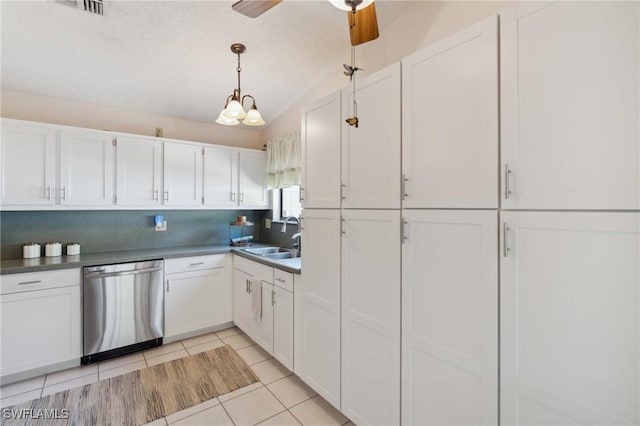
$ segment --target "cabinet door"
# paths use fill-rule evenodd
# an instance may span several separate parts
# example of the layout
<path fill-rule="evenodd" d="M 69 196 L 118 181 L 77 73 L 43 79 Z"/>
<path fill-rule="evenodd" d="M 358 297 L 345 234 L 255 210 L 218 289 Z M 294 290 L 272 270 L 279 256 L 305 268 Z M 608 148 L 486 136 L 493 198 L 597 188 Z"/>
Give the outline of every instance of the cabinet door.
<path fill-rule="evenodd" d="M 233 322 L 244 332 L 248 335 L 252 335 L 251 303 L 251 299 L 249 291 L 250 281 L 252 276 L 238 269 L 234 269 L 233 290 Z"/>
<path fill-rule="evenodd" d="M 261 300 L 262 306 L 262 314 L 261 318 L 252 318 L 252 331 L 249 335 L 252 339 L 266 351 L 273 354 L 274 329 L 274 295 L 273 284 L 263 281 L 262 280 L 261 285 L 262 296 Z M 251 295 L 257 290 L 252 288 Z"/>
<path fill-rule="evenodd" d="M 60 135 L 60 186 L 58 195 L 60 204 L 70 206 L 106 206 L 114 204 L 114 196 L 115 184 L 114 180 L 115 158 L 113 137 L 108 132 L 87 130 L 61 130 Z"/>
<path fill-rule="evenodd" d="M 640 246 L 640 213 L 555 212 L 503 212 L 500 283 L 501 363 L 501 422 L 506 425 L 575 425 L 638 424 L 640 420 L 640 274 L 639 270 Z"/>
<path fill-rule="evenodd" d="M 303 208 L 340 208 L 341 202 L 340 196 L 341 156 L 341 99 L 340 90 L 310 105 L 303 109 L 301 128 L 303 169 L 301 195 Z"/>
<path fill-rule="evenodd" d="M 406 177 L 404 207 L 415 208 L 496 208 L 498 204 L 498 52 L 497 19 L 494 15 L 403 60 L 403 171 Z"/>
<path fill-rule="evenodd" d="M 267 196 L 265 177 L 266 173 L 266 153 L 262 151 L 240 151 L 239 156 L 239 205 L 244 208 L 268 208 L 269 204 Z"/>
<path fill-rule="evenodd" d="M 55 205 L 56 149 L 56 135 L 54 126 L 4 119 L 2 123 L 2 133 L 0 141 L 0 177 L 1 197 L 0 201 L 3 208 L 10 206 L 51 206 Z"/>
<path fill-rule="evenodd" d="M 82 355 L 81 299 L 79 286 L 74 286 L 42 290 L 0 295 L 1 337 L 1 357 L 0 376 L 4 376 L 75 359 L 79 360 Z"/>
<path fill-rule="evenodd" d="M 225 268 L 214 269 L 166 275 L 165 300 L 165 338 L 176 336 L 221 324 L 229 321 L 231 316 L 228 307 L 231 303 L 229 296 L 228 286 Z"/>
<path fill-rule="evenodd" d="M 566 2 L 550 3 L 527 2 L 500 15 L 501 93 L 502 205 L 508 208 L 537 209 L 640 209 L 640 95 L 640 4 L 636 2 Z"/>
<path fill-rule="evenodd" d="M 320 210 L 304 209 L 303 216 L 302 246 L 304 254 L 301 261 L 305 276 L 302 287 L 302 298 L 300 342 L 301 363 L 300 377 L 335 407 L 340 408 L 340 295 L 341 291 L 340 278 L 340 210 Z"/>
<path fill-rule="evenodd" d="M 202 205 L 203 163 L 203 147 L 199 145 L 183 144 L 171 142 L 164 142 L 164 204 L 171 206 L 198 206 Z"/>
<path fill-rule="evenodd" d="M 342 154 L 342 208 L 400 208 L 401 148 L 401 106 L 400 63 L 396 63 L 359 81 L 356 91 L 358 127 L 348 125 L 345 120 L 354 115 L 353 104 L 354 95 L 352 86 L 342 89 L 342 121 L 343 131 Z"/>
<path fill-rule="evenodd" d="M 238 150 L 220 147 L 205 147 L 204 154 L 204 202 L 206 206 L 227 207 L 234 207 L 238 205 Z"/>
<path fill-rule="evenodd" d="M 116 157 L 117 183 L 116 204 L 123 206 L 147 206 L 152 207 L 161 205 L 162 166 L 163 142 L 155 138 L 120 135 L 117 138 Z"/>
<path fill-rule="evenodd" d="M 402 249 L 402 367 L 402 418 L 405 425 L 494 425 L 498 423 L 498 235 L 496 211 L 425 210 L 408 210 L 403 213 L 405 222 L 405 238 Z"/>
<path fill-rule="evenodd" d="M 293 341 L 294 319 L 294 294 L 278 286 L 274 286 L 274 320 L 273 327 L 274 331 L 273 340 L 273 356 L 288 369 L 293 371 Z"/>
<path fill-rule="evenodd" d="M 400 254 L 400 210 L 343 210 L 342 265 L 342 406 L 341 411 L 357 424 L 397 425 L 400 421 L 400 297 L 401 293 L 400 282 L 401 275 Z"/>

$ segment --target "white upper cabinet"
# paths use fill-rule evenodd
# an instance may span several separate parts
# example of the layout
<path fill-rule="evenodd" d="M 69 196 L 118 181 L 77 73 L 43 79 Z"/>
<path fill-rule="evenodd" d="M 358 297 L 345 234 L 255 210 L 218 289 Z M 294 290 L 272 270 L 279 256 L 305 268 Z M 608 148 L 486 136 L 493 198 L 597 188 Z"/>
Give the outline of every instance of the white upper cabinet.
<path fill-rule="evenodd" d="M 640 15 L 638 2 L 567 2 L 549 3 L 527 2 L 500 15 L 501 88 L 502 206 L 506 208 L 538 209 L 640 209 L 640 189 L 639 166 L 640 156 L 639 93 Z"/>
<path fill-rule="evenodd" d="M 301 195 L 303 208 L 340 208 L 341 204 L 340 194 L 341 164 L 341 101 L 340 90 L 308 106 L 303 110 L 301 128 L 303 169 Z"/>
<path fill-rule="evenodd" d="M 497 211 L 445 210 L 405 210 L 404 214 L 405 228 L 402 253 L 402 420 L 404 425 L 464 425 L 473 426 L 498 424 L 498 233 Z"/>
<path fill-rule="evenodd" d="M 0 176 L 1 196 L 0 200 L 3 208 L 14 206 L 54 206 L 56 201 L 56 135 L 55 128 L 51 125 L 2 119 L 2 133 L 0 141 Z"/>
<path fill-rule="evenodd" d="M 342 89 L 342 124 L 343 128 L 342 153 L 342 208 L 400 208 L 401 126 L 401 106 L 400 63 L 396 63 L 362 79 L 358 75 L 356 92 L 358 127 L 348 125 L 345 120 L 354 114 L 353 102 L 354 96 L 352 85 Z"/>
<path fill-rule="evenodd" d="M 204 156 L 204 202 L 206 206 L 229 207 L 234 207 L 238 205 L 238 150 L 221 147 L 205 147 Z"/>
<path fill-rule="evenodd" d="M 402 60 L 402 165 L 405 181 L 403 186 L 404 208 L 498 208 L 498 23 L 496 17 L 489 17 L 479 23 L 410 56 Z"/>
<path fill-rule="evenodd" d="M 120 206 L 146 206 L 153 207 L 162 205 L 162 168 L 163 142 L 155 138 L 147 137 L 138 137 L 127 135 L 116 135 L 117 145 L 116 150 L 117 196 L 116 203 Z"/>
<path fill-rule="evenodd" d="M 357 424 L 399 425 L 400 421 L 400 374 L 401 296 L 400 275 L 401 271 L 400 254 L 400 210 L 343 210 L 342 239 L 342 317 L 341 338 L 342 342 L 341 371 L 342 412 Z M 305 217 L 305 233 L 308 229 L 308 222 Z M 305 281 L 308 276 L 305 268 Z"/>
<path fill-rule="evenodd" d="M 240 150 L 239 155 L 238 176 L 238 196 L 239 206 L 245 208 L 268 208 L 269 204 L 266 187 L 266 152 L 260 151 L 250 151 Z"/>
<path fill-rule="evenodd" d="M 500 217 L 503 223 L 500 272 L 501 420 L 502 425 L 611 425 L 640 423 L 640 265 L 640 214 L 621 212 L 606 213 L 592 212 L 503 212 Z"/>
<path fill-rule="evenodd" d="M 61 129 L 60 134 L 60 185 L 58 189 L 59 204 L 65 206 L 110 206 L 114 204 L 114 194 L 115 184 L 114 180 L 115 160 L 114 137 L 109 133 L 104 131 L 77 129 Z"/>
<path fill-rule="evenodd" d="M 164 143 L 164 191 L 163 196 L 165 205 L 172 206 L 201 206 L 203 195 L 202 189 L 203 181 L 203 152 L 204 148 L 200 145 L 194 144 L 185 144 L 168 141 Z"/>

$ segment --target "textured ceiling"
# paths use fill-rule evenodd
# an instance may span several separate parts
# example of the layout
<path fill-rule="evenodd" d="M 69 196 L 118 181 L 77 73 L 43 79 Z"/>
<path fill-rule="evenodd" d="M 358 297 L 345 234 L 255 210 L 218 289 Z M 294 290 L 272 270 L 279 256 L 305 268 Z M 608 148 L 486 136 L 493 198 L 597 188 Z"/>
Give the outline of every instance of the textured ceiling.
<path fill-rule="evenodd" d="M 107 1 L 106 16 L 96 16 L 53 1 L 11 1 L 1 0 L 1 47 L 2 87 L 6 89 L 141 111 L 204 122 L 213 122 L 224 105 L 224 101 L 236 85 L 236 56 L 229 50 L 233 42 L 245 43 L 247 50 L 242 56 L 242 91 L 255 97 L 259 109 L 267 121 L 272 120 L 340 60 L 348 58 L 348 31 L 345 14 L 325 0 L 286 0 L 256 19 L 250 19 L 231 10 L 234 1 Z M 406 9 L 407 2 L 380 1 L 376 2 L 382 38 L 384 26 Z"/>

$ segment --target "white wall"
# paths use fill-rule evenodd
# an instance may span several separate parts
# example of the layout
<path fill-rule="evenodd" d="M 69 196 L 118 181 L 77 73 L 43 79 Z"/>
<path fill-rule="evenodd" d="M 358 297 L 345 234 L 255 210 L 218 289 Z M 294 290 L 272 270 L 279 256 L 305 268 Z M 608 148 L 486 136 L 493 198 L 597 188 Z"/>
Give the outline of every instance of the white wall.
<path fill-rule="evenodd" d="M 513 6 L 514 1 L 494 1 L 490 2 L 480 1 L 414 1 L 404 13 L 386 27 L 380 30 L 380 35 L 378 39 L 356 47 L 356 65 L 365 70 L 358 76 L 363 77 L 397 61 L 410 54 L 479 21 L 487 16 L 494 15 L 506 8 Z M 301 108 L 306 104 L 345 86 L 349 83 L 348 77 L 343 75 L 342 63 L 350 63 L 350 49 L 346 45 L 342 61 L 329 65 L 326 77 L 315 85 L 275 120 L 263 129 L 262 136 L 265 141 L 272 137 L 282 135 L 300 127 Z M 348 30 L 345 22 L 345 31 Z"/>
<path fill-rule="evenodd" d="M 1 108 L 0 113 L 1 117 L 97 129 L 101 129 L 136 134 L 154 136 L 156 127 L 163 127 L 163 137 L 174 139 L 258 149 L 262 148 L 261 135 L 260 131 L 218 125 L 213 122 L 216 117 L 212 117 L 212 124 L 185 120 L 176 118 L 69 100 L 29 94 L 13 91 L 1 90 Z M 217 114 L 216 110 L 212 110 L 212 114 Z"/>

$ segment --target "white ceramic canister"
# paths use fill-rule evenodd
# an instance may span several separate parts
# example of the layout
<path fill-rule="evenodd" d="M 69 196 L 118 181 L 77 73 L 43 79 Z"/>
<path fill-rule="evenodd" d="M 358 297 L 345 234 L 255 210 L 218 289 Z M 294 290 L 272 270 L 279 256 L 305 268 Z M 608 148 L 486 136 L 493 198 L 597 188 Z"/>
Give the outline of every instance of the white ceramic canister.
<path fill-rule="evenodd" d="M 68 243 L 66 246 L 66 252 L 67 256 L 72 256 L 79 255 L 80 253 L 80 244 L 77 242 L 71 242 L 73 243 Z"/>
<path fill-rule="evenodd" d="M 41 254 L 41 245 L 35 242 L 28 242 L 30 243 L 25 243 L 23 246 L 23 258 L 27 259 L 32 258 L 39 258 Z"/>
<path fill-rule="evenodd" d="M 59 242 L 47 242 L 45 245 L 45 256 L 48 257 L 54 257 L 61 256 L 62 254 L 62 244 Z"/>

